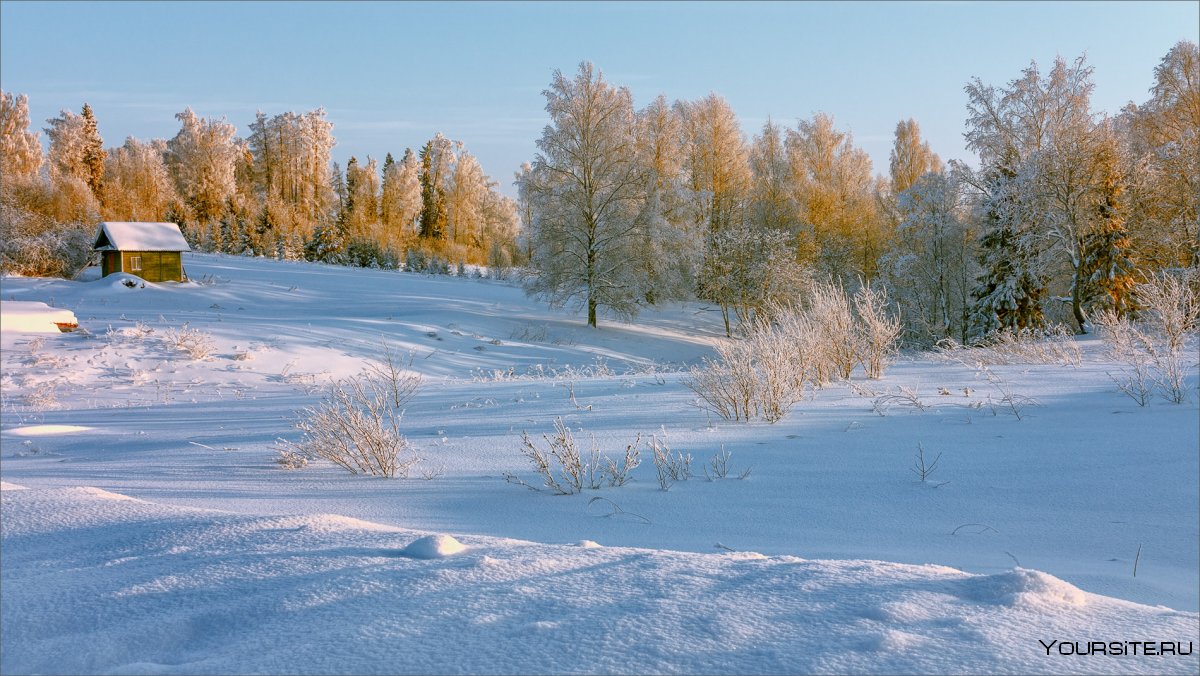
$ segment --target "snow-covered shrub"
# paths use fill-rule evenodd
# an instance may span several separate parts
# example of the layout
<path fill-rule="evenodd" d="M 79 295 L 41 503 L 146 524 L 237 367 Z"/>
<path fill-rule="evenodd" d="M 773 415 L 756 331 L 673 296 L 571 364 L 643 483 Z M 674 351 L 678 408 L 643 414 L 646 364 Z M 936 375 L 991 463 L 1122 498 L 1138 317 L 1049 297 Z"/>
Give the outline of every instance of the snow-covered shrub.
<path fill-rule="evenodd" d="M 1055 364 L 1078 366 L 1082 359 L 1082 353 L 1072 331 L 1064 325 L 1056 324 L 1040 329 L 1020 329 L 1002 328 L 990 333 L 970 346 L 963 346 L 952 339 L 945 339 L 937 344 L 936 350 L 943 358 L 964 363 L 979 363 L 991 365 L 1026 364 Z"/>
<path fill-rule="evenodd" d="M 554 434 L 542 434 L 547 445 L 545 449 L 539 447 L 529 436 L 527 432 L 522 431 L 522 454 L 529 460 L 547 488 L 560 496 L 581 492 L 584 488 L 599 489 L 603 480 L 603 468 L 598 448 L 594 446 L 586 461 L 581 454 L 576 439 L 561 418 L 556 418 Z"/>
<path fill-rule="evenodd" d="M 898 340 L 902 331 L 902 325 L 898 316 L 890 311 L 886 291 L 881 288 L 872 288 L 869 283 L 864 283 L 855 294 L 853 301 L 858 320 L 856 326 L 859 337 L 858 343 L 861 350 L 860 360 L 864 368 L 866 376 L 871 379 L 880 379 L 896 353 Z"/>
<path fill-rule="evenodd" d="M 703 468 L 706 478 L 710 481 L 727 478 L 732 470 L 729 462 L 732 456 L 731 452 L 726 450 L 723 444 L 720 451 L 714 454 L 710 459 L 707 465 Z M 749 477 L 752 471 L 750 466 L 736 474 L 738 479 L 743 480 Z"/>
<path fill-rule="evenodd" d="M 1108 346 L 1110 356 L 1126 365 L 1119 376 L 1112 376 L 1120 391 L 1144 407 L 1150 394 L 1155 388 L 1167 400 L 1177 404 L 1188 400 L 1189 394 L 1185 377 L 1194 364 L 1194 345 L 1200 318 L 1200 294 L 1187 275 L 1160 273 L 1134 289 L 1134 300 L 1143 310 L 1140 322 L 1107 310 L 1096 314 L 1090 319 Z"/>
<path fill-rule="evenodd" d="M 813 325 L 820 330 L 822 343 L 826 346 L 825 354 L 828 365 L 832 368 L 832 374 L 842 380 L 848 380 L 863 351 L 862 346 L 862 334 L 858 329 L 856 319 L 852 310 L 850 298 L 839 284 L 830 281 L 814 284 L 808 297 L 807 312 Z"/>
<path fill-rule="evenodd" d="M 574 435 L 561 418 L 556 418 L 553 433 L 541 435 L 546 444 L 544 449 L 526 433 L 522 432 L 522 455 L 526 457 L 542 480 L 544 487 L 558 495 L 576 494 L 585 489 L 596 490 L 606 483 L 611 487 L 622 487 L 631 480 L 631 473 L 640 463 L 640 447 L 643 439 L 640 434 L 626 447 L 620 463 L 601 453 L 593 436 L 591 449 L 585 457 Z M 533 490 L 541 490 L 530 485 L 511 473 L 504 473 L 507 482 L 525 486 Z"/>
<path fill-rule="evenodd" d="M 58 393 L 58 383 L 54 381 L 47 381 L 34 386 L 24 395 L 25 404 L 30 408 L 34 410 L 43 410 L 56 408 L 59 406 Z"/>
<path fill-rule="evenodd" d="M 17 274 L 31 276 L 72 278 L 88 265 L 92 257 L 92 226 L 73 222 L 61 223 L 44 216 L 7 204 L 0 203 L 0 274 Z"/>
<path fill-rule="evenodd" d="M 1182 352 L 1195 337 L 1200 324 L 1200 275 L 1193 271 L 1185 271 L 1181 273 L 1162 272 L 1135 287 L 1134 295 L 1136 304 L 1144 309 L 1146 322 L 1162 343 L 1168 353 Z"/>
<path fill-rule="evenodd" d="M 301 469 L 307 466 L 309 458 L 294 449 L 285 447 L 278 447 L 275 463 L 288 470 L 292 470 Z"/>
<path fill-rule="evenodd" d="M 324 458 L 352 473 L 386 477 L 407 477 L 411 467 L 420 461 L 400 429 L 403 411 L 393 406 L 394 396 L 390 383 L 370 372 L 334 382 L 320 403 L 302 410 L 295 428 L 303 434 L 299 442 L 281 441 L 280 448 L 304 458 Z"/>
<path fill-rule="evenodd" d="M 664 428 L 661 441 L 656 434 L 651 437 L 650 443 L 656 470 L 657 478 L 661 489 L 667 491 L 674 482 L 689 480 L 692 476 L 692 455 L 679 452 L 673 452 L 669 445 L 666 433 Z"/>
<path fill-rule="evenodd" d="M 716 345 L 717 359 L 704 358 L 702 366 L 690 368 L 688 376 L 681 382 L 701 398 L 704 406 L 727 420 L 748 421 L 758 414 L 759 378 L 755 363 L 753 346 L 747 341 L 726 341 Z"/>
<path fill-rule="evenodd" d="M 365 370 L 375 379 L 384 384 L 389 394 L 394 408 L 401 409 L 414 397 L 422 382 L 421 376 L 411 370 L 413 355 L 409 354 L 406 360 L 402 360 L 399 354 L 385 342 L 382 346 L 382 355 L 368 365 Z"/>
<path fill-rule="evenodd" d="M 169 330 L 164 333 L 164 342 L 170 348 L 185 354 L 191 359 L 197 361 L 205 360 L 215 352 L 216 345 L 211 335 L 199 329 L 189 328 L 185 325 L 177 330 Z"/>
<path fill-rule="evenodd" d="M 630 472 L 640 465 L 640 455 L 641 435 L 639 434 L 631 444 L 627 445 L 624 455 L 620 464 L 608 457 L 604 457 L 605 466 L 603 472 L 610 487 L 619 487 L 624 485 L 631 479 Z"/>

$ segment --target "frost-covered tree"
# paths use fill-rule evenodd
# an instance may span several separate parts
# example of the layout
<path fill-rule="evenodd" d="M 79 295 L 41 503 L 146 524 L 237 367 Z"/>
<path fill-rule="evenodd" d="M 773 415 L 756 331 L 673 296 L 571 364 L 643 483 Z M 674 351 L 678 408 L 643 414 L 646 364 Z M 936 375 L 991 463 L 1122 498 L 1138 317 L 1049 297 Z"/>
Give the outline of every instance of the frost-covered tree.
<path fill-rule="evenodd" d="M 958 172 L 942 173 L 929 172 L 920 177 L 897 196 L 898 211 L 902 216 L 882 269 L 893 299 L 899 306 L 909 342 L 928 345 L 948 336 L 966 343 L 972 290 L 978 271 L 974 258 L 977 236 L 974 230 L 961 176 Z"/>
<path fill-rule="evenodd" d="M 236 192 L 235 169 L 240 153 L 236 138 L 236 127 L 222 119 L 202 119 L 188 108 L 175 116 L 181 123 L 180 132 L 167 143 L 167 165 L 173 176 L 177 190 L 200 225 L 208 225 L 218 221 L 226 210 L 228 201 Z"/>
<path fill-rule="evenodd" d="M 685 168 L 692 201 L 692 218 L 709 236 L 731 227 L 740 226 L 751 181 L 748 153 L 742 131 L 734 111 L 722 97 L 712 93 L 696 102 L 679 102 L 675 104 L 681 121 L 685 148 Z"/>
<path fill-rule="evenodd" d="M 972 294 L 973 302 L 971 317 L 972 333 L 979 336 L 1004 328 L 1017 330 L 1040 327 L 1044 322 L 1043 300 L 1048 282 L 1044 237 L 1029 225 L 1036 215 L 1029 200 L 1031 177 L 1027 174 L 1015 174 L 998 165 L 975 176 L 963 169 L 966 179 L 977 191 L 977 217 L 983 224 L 977 257 L 982 273 Z"/>
<path fill-rule="evenodd" d="M 414 225 L 421 212 L 420 163 L 411 149 L 406 149 L 401 161 L 384 167 L 381 201 L 381 217 L 388 246 L 399 249 L 413 232 Z"/>
<path fill-rule="evenodd" d="M 30 179 L 35 178 L 42 163 L 42 151 L 37 133 L 29 131 L 30 125 L 27 95 L 18 95 L 0 90 L 0 176 L 9 181 L 16 179 Z"/>
<path fill-rule="evenodd" d="M 859 275 L 869 279 L 875 275 L 878 260 L 887 242 L 878 213 L 875 179 L 872 175 L 871 162 L 866 152 L 854 146 L 851 134 L 836 130 L 832 117 L 819 112 L 810 120 L 800 120 L 797 129 L 787 131 L 787 150 L 790 167 L 790 181 L 799 220 L 806 225 L 811 242 L 817 252 L 817 262 L 821 272 L 848 285 Z"/>
<path fill-rule="evenodd" d="M 1012 264 L 1037 266 L 1021 270 L 1032 282 L 1024 291 L 1053 290 L 1055 297 L 1070 299 L 1072 314 L 1082 332 L 1087 326 L 1086 313 L 1094 289 L 1085 263 L 1087 243 L 1097 229 L 1109 226 L 1111 219 L 1103 205 L 1111 196 L 1115 147 L 1107 141 L 1109 124 L 1090 110 L 1092 70 L 1082 56 L 1070 63 L 1060 57 L 1044 77 L 1034 62 L 1003 90 L 983 86 L 977 79 L 967 86 L 969 98 L 968 145 L 979 152 L 984 173 L 992 178 L 988 192 L 989 222 L 1005 232 L 985 232 L 985 249 L 994 246 L 1014 246 L 1013 250 L 993 252 L 992 280 L 981 289 L 981 301 L 997 298 L 996 289 L 1015 298 L 1021 296 L 1010 281 L 1002 284 L 996 275 L 1005 270 L 1016 271 Z M 1017 321 L 1039 320 L 1040 312 Z"/>
<path fill-rule="evenodd" d="M 491 183 L 476 158 L 464 149 L 455 163 L 448 178 L 445 192 L 447 216 L 448 239 L 462 250 L 470 249 L 483 250 L 483 209 L 491 187 Z"/>
<path fill-rule="evenodd" d="M 252 157 L 255 190 L 270 225 L 271 237 L 278 241 L 289 238 L 307 239 L 316 227 L 330 219 L 332 213 L 341 211 L 340 199 L 335 189 L 331 155 L 336 142 L 332 134 L 332 124 L 325 119 L 325 109 L 320 108 L 304 113 L 287 112 L 269 117 L 259 110 L 246 143 Z"/>
<path fill-rule="evenodd" d="M 1120 123 L 1127 137 L 1131 182 L 1128 198 L 1130 214 L 1128 221 L 1134 249 L 1138 258 L 1157 269 L 1181 266 L 1200 267 L 1200 201 L 1196 198 L 1200 190 L 1200 115 L 1200 49 L 1194 41 L 1181 41 L 1172 47 L 1155 69 L 1150 99 L 1140 106 L 1131 105 L 1122 113 Z"/>
<path fill-rule="evenodd" d="M 421 171 L 420 176 L 422 204 L 419 233 L 422 239 L 436 247 L 444 246 L 447 235 L 447 224 L 448 216 L 445 191 L 446 182 L 452 171 L 455 160 L 455 143 L 447 138 L 439 132 L 423 146 L 420 152 Z"/>
<path fill-rule="evenodd" d="M 361 166 L 355 157 L 351 157 L 346 168 L 346 188 L 347 196 L 341 215 L 341 225 L 348 238 L 355 240 L 376 240 L 378 236 L 380 180 L 377 161 L 368 156 L 366 163 Z"/>
<path fill-rule="evenodd" d="M 638 219 L 646 187 L 645 171 L 637 159 L 634 110 L 629 89 L 611 86 L 591 63 L 583 62 L 573 79 L 556 70 L 549 87 L 543 92 L 550 120 L 537 143 L 538 151 L 529 174 L 523 178 L 522 190 L 529 201 L 532 218 L 529 236 L 532 248 L 531 266 L 536 272 L 526 289 L 557 304 L 573 302 L 587 309 L 587 323 L 595 328 L 599 310 L 604 307 L 622 316 L 634 316 L 645 298 L 646 280 L 638 273 L 645 268 L 638 263 L 640 238 Z"/>
<path fill-rule="evenodd" d="M 84 158 L 86 151 L 86 139 L 84 131 L 84 121 L 82 117 L 67 109 L 63 109 L 58 116 L 47 120 L 48 127 L 44 128 L 49 142 L 48 158 L 50 170 L 52 174 L 77 178 L 86 182 L 87 174 Z"/>
<path fill-rule="evenodd" d="M 171 206 L 178 198 L 164 160 L 166 141 L 156 140 L 146 143 L 129 136 L 121 147 L 109 149 L 106 166 L 104 216 L 107 220 L 124 221 L 160 221 L 165 219 Z"/>
<path fill-rule="evenodd" d="M 880 190 L 879 199 L 881 214 L 894 234 L 894 230 L 905 217 L 900 208 L 900 195 L 910 188 L 920 177 L 930 172 L 939 173 L 943 170 L 941 160 L 932 150 L 927 141 L 923 141 L 916 121 L 910 118 L 897 124 L 889 160 L 889 179 L 885 189 Z"/>
<path fill-rule="evenodd" d="M 750 165 L 752 176 L 747 221 L 760 228 L 793 232 L 799 227 L 792 192 L 789 185 L 790 175 L 789 162 L 782 129 L 768 118 L 758 136 L 754 138 L 750 150 Z"/>
<path fill-rule="evenodd" d="M 645 198 L 638 216 L 638 233 L 642 240 L 641 247 L 643 254 L 638 260 L 644 267 L 640 274 L 646 279 L 645 301 L 650 304 L 687 297 L 694 291 L 694 274 L 700 260 L 704 240 L 689 217 L 691 203 L 684 170 L 686 149 L 681 118 L 677 109 L 672 107 L 661 94 L 637 114 L 636 138 L 639 161 L 645 173 Z"/>
<path fill-rule="evenodd" d="M 1125 180 L 1121 174 L 1117 143 L 1109 134 L 1097 149 L 1096 161 L 1099 184 L 1096 188 L 1097 195 L 1091 216 L 1091 226 L 1085 234 L 1081 246 L 1080 286 L 1084 289 L 1077 297 L 1087 299 L 1087 307 L 1079 307 L 1090 316 L 1097 311 L 1110 311 L 1120 318 L 1134 309 L 1135 267 L 1131 257 L 1132 242 L 1126 227 Z"/>
<path fill-rule="evenodd" d="M 99 133 L 97 123 L 90 105 L 85 103 L 81 111 L 83 140 L 83 154 L 82 159 L 84 174 L 84 178 L 92 192 L 99 201 L 103 202 L 103 187 L 106 155 L 103 146 L 103 141 Z"/>
<path fill-rule="evenodd" d="M 889 165 L 892 194 L 898 195 L 908 189 L 921 177 L 928 172 L 942 172 L 942 163 L 937 154 L 933 152 L 928 142 L 922 140 L 918 123 L 911 118 L 898 123 L 895 130 L 893 148 L 890 154 Z"/>
<path fill-rule="evenodd" d="M 808 271 L 796 261 L 790 234 L 783 230 L 755 227 L 744 223 L 726 228 L 710 237 L 702 270 L 699 276 L 699 297 L 717 303 L 720 308 L 727 337 L 733 335 L 733 318 L 741 326 L 749 326 L 768 307 L 795 297 L 806 285 L 809 279 Z"/>

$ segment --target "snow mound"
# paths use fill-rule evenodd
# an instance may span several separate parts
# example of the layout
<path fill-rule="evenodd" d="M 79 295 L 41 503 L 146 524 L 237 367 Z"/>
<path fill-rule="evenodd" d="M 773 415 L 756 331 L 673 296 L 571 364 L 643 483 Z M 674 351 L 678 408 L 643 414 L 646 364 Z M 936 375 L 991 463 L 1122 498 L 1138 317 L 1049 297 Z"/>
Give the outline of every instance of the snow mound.
<path fill-rule="evenodd" d="M 108 275 L 102 278 L 96 282 L 99 288 L 123 291 L 130 289 L 155 288 L 154 283 L 147 282 L 140 277 L 132 274 L 122 272 Z"/>
<path fill-rule="evenodd" d="M 80 487 L 74 490 L 78 493 L 92 497 L 107 500 L 139 502 L 144 502 L 135 498 L 117 493 L 115 493 L 96 487 Z"/>
<path fill-rule="evenodd" d="M 449 535 L 440 534 L 422 537 L 416 540 L 403 549 L 402 553 L 406 556 L 419 559 L 434 559 L 443 558 L 454 555 L 466 550 L 466 546 Z"/>
<path fill-rule="evenodd" d="M 76 315 L 71 311 L 52 307 L 45 303 L 32 301 L 0 301 L 0 331 L 5 332 L 44 333 L 56 334 L 61 332 L 58 324 L 77 325 Z"/>
<path fill-rule="evenodd" d="M 28 490 L 28 488 L 24 486 L 4 481 L 0 481 L 0 491 L 9 491 L 24 490 Z"/>
<path fill-rule="evenodd" d="M 602 548 L 602 545 L 594 541 L 585 539 L 579 542 L 578 546 L 585 549 L 595 549 Z"/>
<path fill-rule="evenodd" d="M 311 517 L 303 517 L 303 526 L 315 532 L 365 531 L 384 532 L 393 532 L 397 530 L 393 527 L 342 515 L 332 514 L 319 514 Z"/>
<path fill-rule="evenodd" d="M 46 424 L 42 425 L 33 425 L 20 427 L 9 430 L 12 435 L 25 437 L 57 435 L 88 431 L 94 429 L 91 427 L 74 425 L 52 424 Z"/>
<path fill-rule="evenodd" d="M 1061 606 L 1084 606 L 1087 602 L 1088 593 L 1062 580 L 1044 572 L 1020 568 L 1008 572 L 994 575 L 973 577 L 963 581 L 964 588 L 963 597 L 977 602 L 1008 607 Z"/>

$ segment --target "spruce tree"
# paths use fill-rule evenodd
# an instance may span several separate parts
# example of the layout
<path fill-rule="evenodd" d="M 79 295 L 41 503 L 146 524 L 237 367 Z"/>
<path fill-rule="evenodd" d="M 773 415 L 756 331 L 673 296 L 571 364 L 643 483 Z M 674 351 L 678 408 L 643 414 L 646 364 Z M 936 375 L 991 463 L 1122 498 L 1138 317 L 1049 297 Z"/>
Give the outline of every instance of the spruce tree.
<path fill-rule="evenodd" d="M 347 163 L 345 175 L 345 195 L 342 201 L 342 207 L 339 216 L 338 221 L 340 228 L 344 231 L 348 228 L 349 222 L 354 211 L 355 207 L 355 194 L 357 190 L 358 176 L 358 162 L 356 157 L 352 156 Z"/>
<path fill-rule="evenodd" d="M 1104 144 L 1098 158 L 1102 180 L 1098 187 L 1100 195 L 1096 209 L 1096 226 L 1085 235 L 1083 242 L 1082 278 L 1087 282 L 1082 294 L 1094 309 L 1111 310 L 1122 316 L 1134 310 L 1132 296 L 1135 283 L 1133 272 L 1135 267 L 1129 255 L 1133 243 L 1125 224 L 1123 196 L 1124 187 L 1119 177 L 1116 165 L 1117 158 L 1112 144 Z"/>
<path fill-rule="evenodd" d="M 1031 242 L 1027 226 L 1023 227 L 1015 174 L 1003 165 L 994 170 L 991 194 L 986 201 L 985 230 L 980 242 L 980 252 L 977 259 L 984 271 L 972 295 L 975 300 L 972 320 L 978 336 L 982 336 L 998 329 L 1019 330 L 1041 326 L 1044 322 L 1041 301 L 1046 292 L 1046 281 L 1037 268 L 1038 252 Z"/>
<path fill-rule="evenodd" d="M 98 127 L 92 110 L 89 105 L 84 103 L 81 113 L 83 120 L 83 162 L 86 182 L 97 200 L 102 200 L 103 183 L 106 157 L 103 146 L 103 141 L 98 131 Z"/>
<path fill-rule="evenodd" d="M 422 239 L 440 243 L 444 240 L 446 234 L 447 212 L 443 187 L 438 185 L 433 170 L 433 155 L 434 145 L 432 140 L 424 145 L 420 151 L 421 167 L 420 180 L 421 186 L 422 208 L 420 219 L 420 235 Z"/>

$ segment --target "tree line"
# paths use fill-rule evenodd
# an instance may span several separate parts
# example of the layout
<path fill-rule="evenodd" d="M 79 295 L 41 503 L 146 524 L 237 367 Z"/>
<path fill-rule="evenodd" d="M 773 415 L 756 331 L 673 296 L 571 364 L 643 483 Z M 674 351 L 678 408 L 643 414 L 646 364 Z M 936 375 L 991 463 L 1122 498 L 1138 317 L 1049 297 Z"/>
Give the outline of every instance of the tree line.
<path fill-rule="evenodd" d="M 1158 271 L 1200 267 L 1200 166 L 1200 60 L 1195 42 L 1174 45 L 1154 70 L 1150 98 L 1111 115 L 1091 108 L 1092 70 L 1083 57 L 1070 61 L 1060 57 L 1046 74 L 1034 63 L 1002 87 L 974 79 L 965 85 L 967 147 L 978 154 L 978 169 L 958 160 L 942 163 L 911 118 L 897 123 L 887 176 L 874 175 L 868 155 L 823 112 L 787 128 L 770 120 L 748 141 L 730 105 L 718 95 L 670 103 L 661 95 L 637 111 L 628 88 L 613 85 L 587 61 L 570 77 L 557 70 L 544 94 L 550 122 L 538 142 L 535 158 L 518 172 L 519 202 L 531 271 L 527 289 L 555 303 L 577 305 L 594 327 L 603 312 L 630 319 L 644 306 L 694 296 L 720 307 L 729 335 L 774 303 L 798 297 L 802 286 L 829 279 L 849 288 L 871 283 L 884 287 L 902 312 L 907 341 L 926 345 L 948 337 L 965 343 L 999 329 L 1036 330 L 1050 321 L 1072 322 L 1078 331 L 1088 331 L 1088 317 L 1095 311 L 1134 312 L 1133 285 Z"/>
<path fill-rule="evenodd" d="M 130 137 L 121 146 L 105 148 L 93 110 L 85 103 L 78 114 L 66 109 L 46 122 L 47 151 L 43 153 L 38 133 L 30 130 L 27 96 L 0 91 L 0 143 L 3 183 L 0 187 L 0 224 L 7 240 L 0 251 L 3 270 L 56 275 L 77 265 L 60 262 L 67 250 L 77 260 L 79 243 L 92 233 L 97 220 L 178 222 L 191 245 L 198 250 L 398 268 L 405 259 L 511 266 L 518 230 L 516 202 L 502 195 L 463 143 L 437 134 L 416 152 L 407 148 L 398 162 L 388 152 L 381 167 L 375 159 L 350 157 L 344 170 L 330 159 L 335 140 L 324 110 L 273 115 L 258 113 L 247 138 L 238 138 L 235 126 L 222 119 L 204 119 L 189 108 L 176 115 L 181 130 L 171 139 L 144 141 Z"/>

